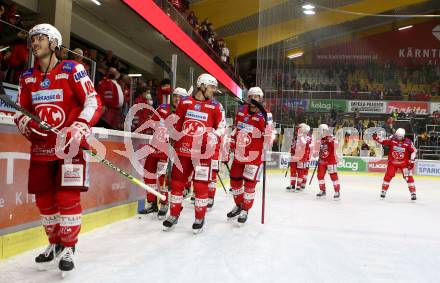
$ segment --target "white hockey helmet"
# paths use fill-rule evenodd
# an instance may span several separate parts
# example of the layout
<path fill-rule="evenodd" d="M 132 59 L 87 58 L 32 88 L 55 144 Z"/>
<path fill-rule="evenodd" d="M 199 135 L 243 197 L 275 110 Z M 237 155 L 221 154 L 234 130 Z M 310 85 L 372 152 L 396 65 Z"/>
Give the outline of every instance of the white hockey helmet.
<path fill-rule="evenodd" d="M 328 134 L 329 130 L 329 128 L 327 124 L 321 124 L 318 126 L 318 130 L 320 134 L 320 135 L 324 136 Z"/>
<path fill-rule="evenodd" d="M 396 134 L 394 134 L 397 139 L 402 140 L 404 139 L 405 135 L 406 134 L 405 129 L 401 128 L 398 128 L 395 133 Z"/>
<path fill-rule="evenodd" d="M 62 44 L 62 38 L 61 34 L 58 29 L 53 26 L 49 24 L 43 23 L 45 24 L 39 24 L 30 29 L 28 38 L 30 43 L 32 36 L 40 34 L 46 35 L 48 38 L 49 42 L 53 42 L 53 40 L 56 40 L 57 45 L 58 49 Z"/>
<path fill-rule="evenodd" d="M 216 78 L 209 74 L 205 73 L 199 76 L 196 83 L 197 88 L 199 88 L 203 85 L 207 86 L 210 85 L 217 87 L 218 87 L 218 82 Z"/>
<path fill-rule="evenodd" d="M 180 95 L 178 96 L 184 97 L 189 96 L 188 92 L 183 88 L 179 87 L 178 87 L 174 89 L 173 94 Z"/>
<path fill-rule="evenodd" d="M 251 87 L 248 92 L 248 96 L 252 95 L 256 95 L 260 97 L 261 98 L 262 98 L 264 94 L 261 88 L 259 87 Z"/>
<path fill-rule="evenodd" d="M 311 131 L 309 130 L 311 129 L 310 126 L 304 123 L 300 123 L 302 124 L 299 124 L 299 133 L 302 134 L 306 134 Z"/>

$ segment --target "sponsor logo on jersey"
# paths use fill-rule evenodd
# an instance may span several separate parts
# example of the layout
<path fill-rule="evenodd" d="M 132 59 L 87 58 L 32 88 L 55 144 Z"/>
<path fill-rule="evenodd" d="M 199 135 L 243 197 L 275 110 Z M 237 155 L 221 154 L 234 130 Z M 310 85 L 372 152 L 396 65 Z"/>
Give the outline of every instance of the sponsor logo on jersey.
<path fill-rule="evenodd" d="M 185 100 L 181 103 L 186 104 L 192 104 L 192 101 L 190 100 Z"/>
<path fill-rule="evenodd" d="M 40 83 L 40 87 L 44 89 L 47 89 L 50 85 L 50 80 L 47 78 L 46 78 Z"/>
<path fill-rule="evenodd" d="M 206 128 L 204 124 L 202 122 L 192 119 L 188 120 L 186 120 L 183 124 L 183 133 L 186 135 L 196 137 L 201 136 L 206 132 Z"/>
<path fill-rule="evenodd" d="M 402 153 L 403 152 L 405 152 L 405 148 L 398 146 L 394 146 L 393 149 L 394 151 Z"/>
<path fill-rule="evenodd" d="M 32 92 L 32 104 L 50 103 L 59 102 L 63 101 L 63 93 L 62 89 L 56 89 L 52 90 L 41 90 L 36 92 Z"/>
<path fill-rule="evenodd" d="M 244 113 L 240 112 L 239 111 L 237 115 L 240 116 L 244 116 Z"/>
<path fill-rule="evenodd" d="M 247 124 L 243 122 L 238 122 L 237 124 L 237 128 L 242 131 L 247 132 L 252 132 L 254 128 L 252 125 Z"/>
<path fill-rule="evenodd" d="M 256 121 L 260 121 L 260 118 L 256 117 L 252 117 L 252 120 Z"/>
<path fill-rule="evenodd" d="M 36 82 L 36 78 L 34 77 L 29 77 L 24 80 L 26 84 L 31 83 L 35 83 Z"/>
<path fill-rule="evenodd" d="M 195 110 L 200 111 L 201 107 L 201 105 L 200 104 L 196 104 L 194 107 Z"/>
<path fill-rule="evenodd" d="M 62 74 L 59 74 L 55 76 L 55 80 L 64 79 L 68 79 L 69 77 L 69 75 L 64 73 L 60 73 Z"/>
<path fill-rule="evenodd" d="M 64 111 L 60 106 L 51 104 L 40 104 L 35 107 L 35 111 L 37 112 L 39 117 L 44 121 L 54 127 L 57 128 L 61 127 L 64 123 L 66 119 L 66 116 Z"/>
<path fill-rule="evenodd" d="M 83 78 L 87 77 L 88 75 L 86 71 L 85 70 L 81 70 L 79 71 L 74 74 L 74 78 L 75 82 L 78 82 L 79 81 Z"/>
<path fill-rule="evenodd" d="M 206 104 L 205 105 L 206 108 L 215 109 L 215 106 L 214 105 Z"/>
<path fill-rule="evenodd" d="M 188 118 L 203 121 L 207 121 L 208 119 L 208 114 L 206 113 L 201 112 L 192 110 L 188 110 L 186 113 L 185 117 Z"/>

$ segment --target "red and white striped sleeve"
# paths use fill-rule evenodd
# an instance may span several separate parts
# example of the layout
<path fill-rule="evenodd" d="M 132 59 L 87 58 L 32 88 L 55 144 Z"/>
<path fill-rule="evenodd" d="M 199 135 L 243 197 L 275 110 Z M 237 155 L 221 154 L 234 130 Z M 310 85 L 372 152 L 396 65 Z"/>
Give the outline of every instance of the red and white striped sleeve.
<path fill-rule="evenodd" d="M 91 126 L 95 125 L 98 121 L 102 113 L 102 105 L 100 97 L 95 90 L 94 86 L 87 73 L 87 72 L 82 64 L 76 64 L 74 70 L 73 76 L 70 76 L 70 83 L 72 88 L 75 95 L 79 101 L 83 108 L 80 114 L 78 119 L 87 122 L 88 125 Z"/>

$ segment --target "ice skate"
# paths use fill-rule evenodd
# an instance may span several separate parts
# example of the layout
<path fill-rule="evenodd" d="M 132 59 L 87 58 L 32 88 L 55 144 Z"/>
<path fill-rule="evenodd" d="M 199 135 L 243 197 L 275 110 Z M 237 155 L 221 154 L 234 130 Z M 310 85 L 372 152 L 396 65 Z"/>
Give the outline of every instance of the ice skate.
<path fill-rule="evenodd" d="M 248 211 L 244 210 L 241 210 L 239 217 L 238 215 L 237 223 L 239 227 L 243 226 L 247 220 L 248 215 Z"/>
<path fill-rule="evenodd" d="M 35 262 L 37 263 L 38 270 L 42 271 L 47 270 L 54 261 L 63 250 L 63 246 L 59 244 L 49 244 L 44 252 L 40 254 L 35 258 Z"/>
<path fill-rule="evenodd" d="M 208 200 L 207 209 L 210 210 L 213 208 L 214 202 L 214 198 L 208 198 Z"/>
<path fill-rule="evenodd" d="M 202 232 L 203 231 L 204 219 L 204 218 L 200 219 L 195 219 L 195 220 L 192 226 L 193 232 L 194 234 L 198 234 Z"/>
<path fill-rule="evenodd" d="M 228 220 L 231 220 L 238 216 L 241 212 L 241 210 L 242 210 L 240 205 L 236 205 L 231 211 L 227 213 L 227 216 Z"/>
<path fill-rule="evenodd" d="M 163 223 L 163 231 L 167 231 L 172 229 L 178 222 L 178 216 L 172 216 L 170 215 Z"/>
<path fill-rule="evenodd" d="M 334 196 L 333 197 L 333 198 L 335 201 L 340 200 L 340 192 L 335 192 Z"/>
<path fill-rule="evenodd" d="M 326 196 L 326 191 L 324 190 L 320 190 L 320 191 L 316 196 L 318 199 L 323 198 L 327 197 Z"/>
<path fill-rule="evenodd" d="M 158 212 L 158 207 L 156 202 L 147 202 L 145 207 L 144 209 L 139 211 L 138 213 L 141 214 L 145 215 L 148 214 Z"/>
<path fill-rule="evenodd" d="M 387 190 L 386 192 L 386 190 L 382 190 L 380 196 L 383 200 L 384 199 L 386 195 Z"/>
<path fill-rule="evenodd" d="M 71 271 L 75 268 L 74 261 L 74 257 L 75 247 L 65 247 L 62 252 L 59 256 L 60 258 L 59 265 L 58 265 L 61 272 L 61 277 L 63 278 Z"/>
<path fill-rule="evenodd" d="M 290 191 L 295 189 L 296 188 L 292 185 L 290 185 L 286 187 L 286 191 Z"/>
<path fill-rule="evenodd" d="M 411 194 L 411 200 L 414 201 L 417 199 L 416 194 L 417 193 L 413 192 Z"/>
<path fill-rule="evenodd" d="M 158 212 L 157 217 L 160 221 L 161 220 L 165 219 L 166 216 L 169 208 L 169 205 L 167 204 L 161 204 L 160 208 Z"/>

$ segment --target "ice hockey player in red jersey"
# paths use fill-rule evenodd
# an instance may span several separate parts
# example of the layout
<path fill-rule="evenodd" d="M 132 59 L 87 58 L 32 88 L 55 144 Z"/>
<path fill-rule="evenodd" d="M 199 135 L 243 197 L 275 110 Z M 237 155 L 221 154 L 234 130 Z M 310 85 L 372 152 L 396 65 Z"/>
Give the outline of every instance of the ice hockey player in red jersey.
<path fill-rule="evenodd" d="M 195 95 L 182 99 L 179 103 L 176 109 L 176 115 L 180 118 L 175 127 L 176 131 L 184 135 L 174 142 L 173 146 L 182 168 L 178 168 L 176 162 L 174 162 L 171 175 L 170 216 L 163 222 L 164 230 L 172 228 L 177 222 L 182 209 L 183 193 L 185 185 L 188 181 L 188 177 L 194 174 L 193 180 L 193 184 L 195 199 L 195 221 L 192 226 L 193 232 L 197 233 L 201 232 L 205 221 L 205 217 L 208 201 L 208 186 L 211 180 L 212 173 L 211 158 L 215 150 L 215 144 L 212 144 L 224 134 L 225 130 L 225 123 L 222 105 L 213 98 L 213 93 L 217 91 L 218 83 L 214 77 L 208 74 L 203 74 L 198 77 L 196 85 L 197 89 Z"/>
<path fill-rule="evenodd" d="M 60 158 L 55 148 L 57 137 L 53 132 L 41 129 L 37 123 L 21 113 L 17 113 L 15 120 L 19 130 L 31 143 L 31 155 L 28 184 L 28 192 L 35 195 L 36 203 L 41 215 L 42 223 L 50 243 L 45 251 L 35 258 L 40 267 L 58 258 L 60 271 L 71 271 L 74 267 L 73 257 L 81 226 L 81 212 L 80 195 L 81 191 L 87 191 L 89 184 L 88 166 L 84 159 L 81 151 L 70 160 Z M 86 137 L 91 134 L 91 128 L 98 120 L 101 113 L 101 102 L 83 65 L 68 60 L 58 61 L 55 54 L 57 49 L 61 48 L 62 40 L 61 35 L 56 28 L 48 24 L 40 24 L 33 27 L 29 32 L 30 45 L 37 61 L 36 67 L 26 70 L 20 77 L 18 101 L 20 106 L 39 117 L 54 128 L 60 130 L 68 126 L 66 145 L 76 143 L 86 147 Z"/>
<path fill-rule="evenodd" d="M 261 103 L 264 94 L 260 87 L 251 87 L 248 92 L 249 103 L 240 107 L 236 115 L 234 123 L 235 128 L 231 135 L 231 143 L 230 147 L 234 154 L 234 158 L 231 167 L 230 180 L 235 206 L 227 215 L 228 220 L 232 220 L 238 216 L 237 221 L 240 226 L 247 221 L 248 214 L 253 204 L 255 196 L 255 188 L 260 179 L 262 172 L 262 160 L 264 142 L 269 143 L 273 142 L 272 131 L 272 115 L 269 111 L 267 114 L 267 128 L 265 125 L 265 120 L 264 116 L 256 106 L 251 103 L 251 99 Z"/>
<path fill-rule="evenodd" d="M 338 176 L 337 171 L 337 163 L 338 163 L 336 151 L 338 145 L 337 141 L 330 131 L 329 127 L 325 123 L 318 126 L 318 131 L 321 138 L 320 143 L 317 178 L 318 178 L 320 192 L 316 196 L 319 198 L 326 196 L 325 176 L 326 172 L 328 172 L 332 181 L 335 193 L 333 198 L 338 201 L 340 197 L 340 185 Z"/>
<path fill-rule="evenodd" d="M 310 147 L 312 140 L 311 136 L 309 134 L 310 130 L 310 126 L 302 122 L 297 129 L 296 137 L 294 134 L 291 150 L 290 175 L 290 186 L 286 187 L 287 190 L 299 191 L 304 189 L 307 181 L 307 176 L 309 167 L 310 155 Z"/>
<path fill-rule="evenodd" d="M 380 139 L 377 134 L 373 134 L 373 139 L 382 145 L 389 146 L 388 163 L 382 186 L 381 198 L 385 198 L 391 180 L 395 175 L 396 172 L 400 170 L 408 185 L 411 196 L 411 200 L 416 200 L 416 191 L 413 174 L 416 154 L 417 151 L 412 141 L 405 137 L 405 131 L 402 127 L 396 130 L 394 135 L 386 139 Z"/>
<path fill-rule="evenodd" d="M 169 207 L 168 200 L 168 189 L 165 185 L 165 180 L 168 161 L 168 152 L 164 152 L 153 145 L 156 144 L 152 141 L 149 145 L 145 145 L 151 149 L 146 158 L 144 168 L 148 173 L 144 178 L 145 184 L 149 185 L 160 192 L 167 197 L 166 200 L 160 200 L 160 210 L 157 203 L 157 197 L 151 193 L 147 192 L 146 195 L 147 201 L 144 209 L 138 212 L 141 214 L 148 214 L 158 212 L 157 216 L 159 220 L 163 220 L 166 216 Z M 159 142 L 164 143 L 168 143 L 168 130 L 164 122 L 175 109 L 180 99 L 189 96 L 185 89 L 178 87 L 173 92 L 171 104 L 163 104 L 158 107 L 155 114 L 151 117 L 146 117 L 155 121 L 154 128 L 145 129 L 152 131 L 147 133 L 150 134 Z M 147 121 L 139 120 L 141 127 Z"/>

